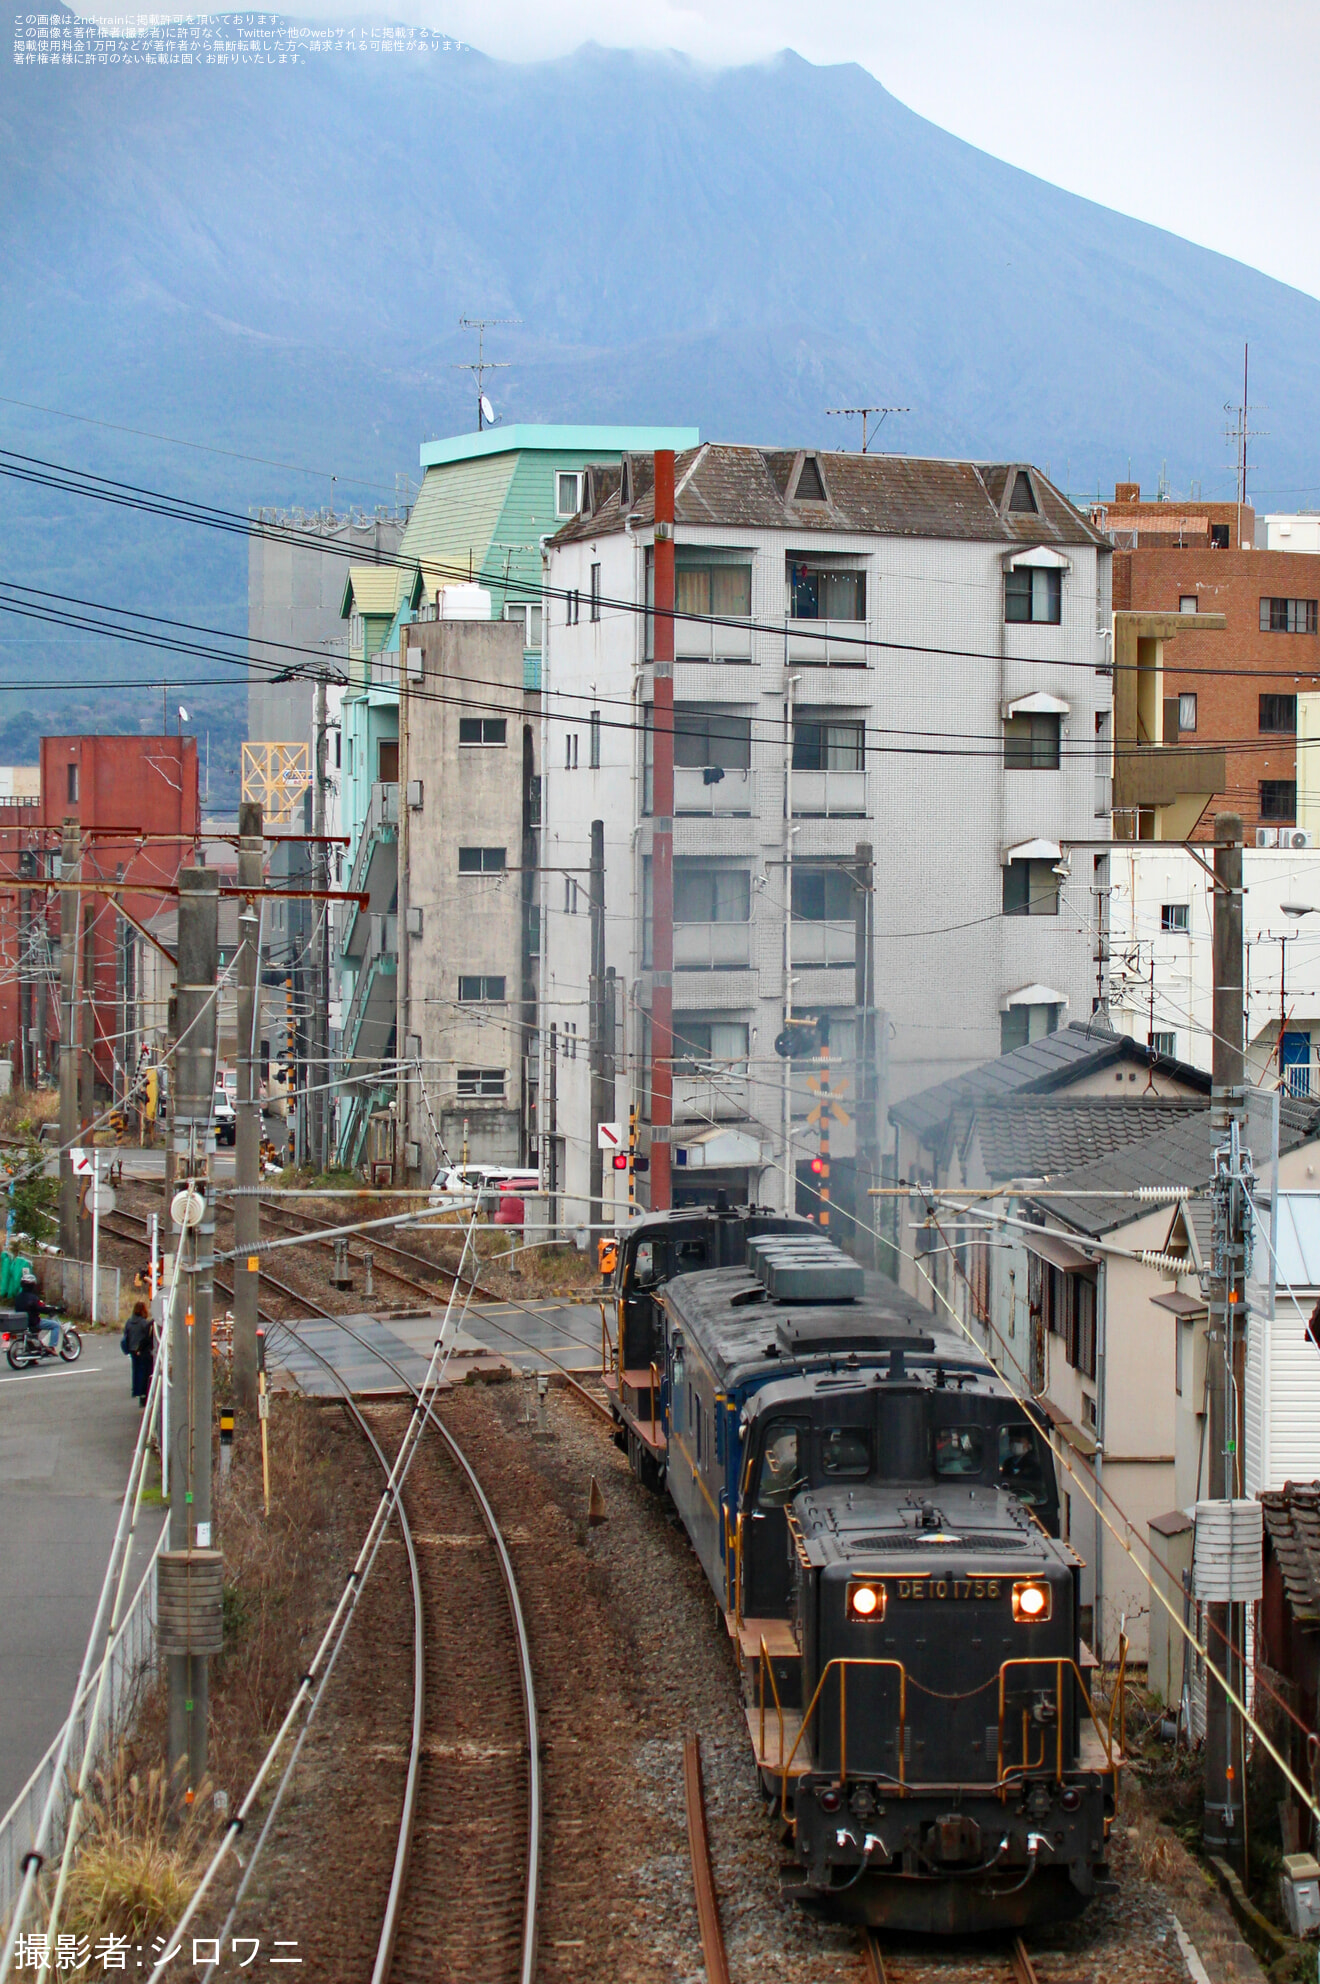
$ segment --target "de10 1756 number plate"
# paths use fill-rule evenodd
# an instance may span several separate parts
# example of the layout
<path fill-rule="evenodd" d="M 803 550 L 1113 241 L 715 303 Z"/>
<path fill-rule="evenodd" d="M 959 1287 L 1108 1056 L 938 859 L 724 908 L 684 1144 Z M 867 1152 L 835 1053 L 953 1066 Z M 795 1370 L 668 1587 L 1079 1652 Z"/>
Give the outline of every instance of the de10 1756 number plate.
<path fill-rule="evenodd" d="M 923 1600 L 943 1601 L 996 1599 L 1000 1596 L 1003 1580 L 999 1578 L 967 1576 L 936 1576 L 932 1575 L 886 1581 L 889 1596 L 900 1601 Z"/>

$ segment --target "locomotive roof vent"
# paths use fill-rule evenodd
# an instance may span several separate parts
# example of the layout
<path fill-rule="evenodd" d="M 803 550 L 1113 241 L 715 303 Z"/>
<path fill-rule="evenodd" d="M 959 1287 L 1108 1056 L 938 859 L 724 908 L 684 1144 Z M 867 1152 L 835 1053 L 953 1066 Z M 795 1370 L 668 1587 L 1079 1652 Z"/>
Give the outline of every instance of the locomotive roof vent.
<path fill-rule="evenodd" d="M 863 1269 L 824 1237 L 767 1235 L 750 1237 L 747 1243 L 747 1263 L 774 1301 L 826 1303 L 852 1302 L 864 1295 Z"/>

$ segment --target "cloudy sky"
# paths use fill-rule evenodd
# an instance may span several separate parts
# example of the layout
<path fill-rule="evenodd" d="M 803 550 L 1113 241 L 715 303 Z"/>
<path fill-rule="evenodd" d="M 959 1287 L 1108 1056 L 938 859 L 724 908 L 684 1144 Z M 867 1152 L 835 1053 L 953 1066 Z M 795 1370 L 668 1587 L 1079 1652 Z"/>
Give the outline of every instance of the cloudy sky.
<path fill-rule="evenodd" d="M 1280 279 L 1320 296 L 1320 148 L 1314 110 L 1320 74 L 1320 4 L 1311 0 L 1084 0 L 678 0 L 391 0 L 372 11 L 442 29 L 491 54 L 519 61 L 561 55 L 590 38 L 610 45 L 670 47 L 716 64 L 756 60 L 787 46 L 815 62 L 858 61 L 912 109 L 989 152 L 1074 191 L 1253 264 Z M 326 17 L 327 0 L 294 0 L 289 11 Z"/>

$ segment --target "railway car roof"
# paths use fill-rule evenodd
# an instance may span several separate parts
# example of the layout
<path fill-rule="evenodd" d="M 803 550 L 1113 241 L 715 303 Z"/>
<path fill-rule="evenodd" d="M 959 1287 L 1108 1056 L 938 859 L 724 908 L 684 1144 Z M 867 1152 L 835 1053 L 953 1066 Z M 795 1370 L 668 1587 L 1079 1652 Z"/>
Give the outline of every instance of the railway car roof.
<path fill-rule="evenodd" d="M 744 1266 L 704 1271 L 675 1277 L 660 1292 L 672 1319 L 711 1362 L 722 1385 L 732 1385 L 760 1370 L 769 1373 L 800 1363 L 854 1357 L 868 1361 L 899 1348 L 909 1354 L 932 1356 L 947 1344 L 949 1362 L 966 1360 L 966 1347 L 941 1329 L 931 1313 L 884 1276 L 866 1275 L 864 1296 L 858 1301 L 815 1303 L 773 1300 L 756 1274 Z"/>

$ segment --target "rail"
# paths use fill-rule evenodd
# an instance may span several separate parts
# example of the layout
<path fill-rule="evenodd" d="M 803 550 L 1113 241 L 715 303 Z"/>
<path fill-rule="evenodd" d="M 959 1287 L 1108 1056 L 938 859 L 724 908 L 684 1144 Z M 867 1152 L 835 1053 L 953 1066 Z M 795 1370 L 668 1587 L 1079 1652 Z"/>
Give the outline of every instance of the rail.
<path fill-rule="evenodd" d="M 88 1723 L 104 1666 L 110 1665 L 101 1720 L 101 1754 L 105 1753 L 132 1713 L 142 1681 L 156 1659 L 156 1615 L 155 1560 L 166 1539 L 167 1526 L 163 1524 L 145 1573 L 101 1664 L 95 1669 L 69 1719 L 75 1725 L 68 1755 L 79 1756 L 85 1746 Z M 22 1863 L 31 1847 L 50 1788 L 68 1724 L 67 1720 L 0 1824 L 0 1923 L 10 1919 L 22 1880 Z M 57 1806 L 46 1857 L 56 1854 L 62 1839 L 70 1794 L 66 1792 L 63 1809 Z"/>
<path fill-rule="evenodd" d="M 686 1818 L 695 1897 L 707 1980 L 707 1984 L 730 1984 L 730 1975 L 715 1889 L 707 1825 L 699 1737 L 689 1733 L 684 1742 L 684 1777 Z"/>

